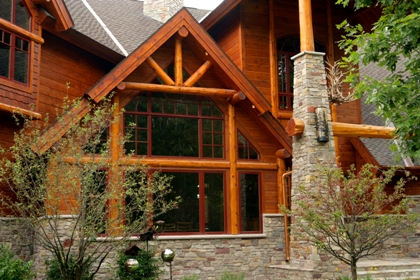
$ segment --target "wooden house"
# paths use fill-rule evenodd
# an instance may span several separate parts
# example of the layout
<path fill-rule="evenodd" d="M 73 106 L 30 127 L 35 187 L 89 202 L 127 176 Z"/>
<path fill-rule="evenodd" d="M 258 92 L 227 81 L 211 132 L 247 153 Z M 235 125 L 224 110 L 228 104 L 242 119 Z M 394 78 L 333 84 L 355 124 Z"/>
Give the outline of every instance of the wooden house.
<path fill-rule="evenodd" d="M 55 114 L 55 109 L 65 96 L 81 99 L 81 106 L 68 111 L 75 120 L 86 114 L 89 102 L 98 102 L 114 90 L 117 94 L 113 97 L 119 108 L 125 108 L 124 119 L 120 124 L 110 128 L 110 137 L 130 130 L 136 136 L 125 146 L 140 157 L 129 160 L 139 161 L 174 176 L 173 186 L 184 198 L 177 212 L 167 213 L 164 218 L 168 229 L 160 238 L 159 246 L 171 246 L 177 255 L 173 265 L 179 276 L 199 274 L 204 278 L 219 275 L 224 271 L 246 271 L 246 279 L 306 279 L 269 267 L 283 264 L 299 255 L 299 249 L 290 257 L 283 216 L 277 206 L 290 200 L 290 174 L 293 169 L 293 185 L 312 170 L 297 160 L 297 152 L 308 155 L 306 161 L 315 161 L 321 148 L 326 147 L 331 155 L 336 155 L 344 168 L 368 162 L 384 166 L 389 165 L 392 156 L 386 147 L 389 140 L 362 140 L 358 137 L 389 138 L 390 130 L 364 125 L 367 107 L 359 100 L 337 106 L 329 104 L 325 96 L 317 105 L 309 100 L 296 102 L 296 71 L 291 60 L 313 55 L 322 59 L 315 75 L 321 89 L 309 86 L 308 91 L 325 91 L 327 83 L 323 60 L 336 61 L 344 54 L 336 45 L 343 32 L 334 27 L 346 18 L 369 29 L 380 14 L 380 9 L 367 9 L 354 12 L 351 7 L 336 6 L 332 0 L 226 0 L 212 12 L 188 8 L 180 9 L 183 1 L 175 1 L 178 5 L 164 17 L 161 11 L 153 10 L 153 0 L 138 1 L 130 0 L 7 0 L 0 3 L 0 145 L 9 146 L 17 129 L 11 116 L 17 110 L 36 119 Z M 330 141 L 311 150 L 296 145 L 314 117 L 316 108 L 324 108 L 334 123 L 330 125 Z M 46 152 L 72 123 L 58 123 L 51 119 L 51 124 L 39 149 Z M 312 259 L 303 272 L 310 280 L 331 271 Z M 407 192 L 414 195 L 419 193 L 418 185 L 411 185 Z M 126 126 L 124 121 L 136 123 L 134 128 Z M 303 104 L 305 108 L 297 112 L 296 108 Z M 416 173 L 416 166 L 407 166 Z M 371 125 L 383 125 L 376 120 Z M 386 150 L 376 151 L 379 146 Z"/>

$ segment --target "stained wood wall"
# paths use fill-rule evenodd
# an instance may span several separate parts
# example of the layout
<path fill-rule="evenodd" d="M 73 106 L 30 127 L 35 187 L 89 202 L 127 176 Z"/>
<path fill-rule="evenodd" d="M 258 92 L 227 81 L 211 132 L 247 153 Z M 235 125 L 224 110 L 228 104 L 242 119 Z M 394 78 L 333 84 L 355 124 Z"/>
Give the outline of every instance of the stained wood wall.
<path fill-rule="evenodd" d="M 41 54 L 42 59 L 41 64 L 40 89 L 37 101 L 37 110 L 43 115 L 48 114 L 53 117 L 56 115 L 56 108 L 62 105 L 63 98 L 67 96 L 71 99 L 80 97 L 104 75 L 112 68 L 111 64 L 47 32 L 44 32 L 43 36 L 45 40 Z M 66 83 L 69 83 L 69 88 L 67 89 Z"/>

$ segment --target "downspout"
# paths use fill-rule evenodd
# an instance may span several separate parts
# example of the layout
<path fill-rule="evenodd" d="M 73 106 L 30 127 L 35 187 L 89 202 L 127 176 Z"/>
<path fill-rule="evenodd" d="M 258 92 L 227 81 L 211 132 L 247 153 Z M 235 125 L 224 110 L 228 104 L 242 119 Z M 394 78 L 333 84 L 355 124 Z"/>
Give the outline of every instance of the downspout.
<path fill-rule="evenodd" d="M 284 218 L 284 225 L 286 252 L 286 261 L 289 262 L 290 260 L 290 238 L 289 231 L 288 226 L 289 228 L 288 222 L 288 218 L 287 213 L 283 212 Z M 287 197 L 286 193 L 287 189 L 286 181 L 286 177 L 291 177 L 292 173 L 292 171 L 287 171 L 289 172 L 284 173 L 282 177 L 283 183 L 282 185 L 283 189 L 282 191 L 283 195 L 283 202 L 285 207 L 290 210 L 291 205 L 288 205 L 287 201 Z"/>

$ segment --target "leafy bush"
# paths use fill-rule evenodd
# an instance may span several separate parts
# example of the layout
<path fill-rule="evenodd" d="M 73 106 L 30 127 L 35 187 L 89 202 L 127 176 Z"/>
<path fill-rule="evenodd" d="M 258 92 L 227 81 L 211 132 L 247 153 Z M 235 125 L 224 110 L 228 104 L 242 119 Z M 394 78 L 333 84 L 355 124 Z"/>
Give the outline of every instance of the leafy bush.
<path fill-rule="evenodd" d="M 221 278 L 219 279 L 224 280 L 243 280 L 245 276 L 245 273 L 236 274 L 228 272 L 224 272 Z"/>
<path fill-rule="evenodd" d="M 59 263 L 57 260 L 53 259 L 52 260 L 48 259 L 44 262 L 47 266 L 47 280 L 64 280 L 60 268 Z M 71 279 L 77 279 L 76 276 L 76 267 L 75 263 L 76 263 L 75 259 L 73 255 L 70 255 L 69 260 L 66 262 L 68 266 L 66 269 L 67 272 L 70 272 L 70 275 Z M 83 274 L 81 278 L 83 280 L 87 280 L 91 279 L 89 271 L 89 269 L 85 269 Z"/>
<path fill-rule="evenodd" d="M 32 261 L 26 262 L 18 258 L 16 258 L 9 248 L 0 245 L 0 279 L 5 280 L 14 280 L 18 279 L 21 280 L 25 280 L 34 278 L 35 274 L 31 272 Z"/>
<path fill-rule="evenodd" d="M 117 262 L 118 266 L 117 275 L 117 279 L 124 280 L 152 280 L 157 279 L 160 273 L 158 263 L 158 259 L 153 258 L 153 253 L 144 250 L 140 250 L 136 256 L 127 256 L 122 252 L 119 256 Z M 138 261 L 139 265 L 139 269 L 136 271 L 131 273 L 126 271 L 125 264 L 128 259 L 134 259 Z"/>

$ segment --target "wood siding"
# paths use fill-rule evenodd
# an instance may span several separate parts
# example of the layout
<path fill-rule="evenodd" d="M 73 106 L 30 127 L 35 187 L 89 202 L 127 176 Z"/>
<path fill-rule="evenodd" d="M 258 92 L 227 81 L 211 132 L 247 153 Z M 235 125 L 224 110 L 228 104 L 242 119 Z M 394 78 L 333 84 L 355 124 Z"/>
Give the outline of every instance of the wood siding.
<path fill-rule="evenodd" d="M 111 69 L 112 65 L 73 45 L 45 31 L 44 36 L 45 42 L 42 48 L 42 54 L 40 82 L 40 90 L 37 102 L 37 111 L 43 115 L 48 114 L 53 117 L 56 116 L 56 109 L 62 105 L 63 100 L 66 96 L 72 99 L 80 97 Z M 52 117 L 50 121 L 55 120 Z"/>

